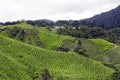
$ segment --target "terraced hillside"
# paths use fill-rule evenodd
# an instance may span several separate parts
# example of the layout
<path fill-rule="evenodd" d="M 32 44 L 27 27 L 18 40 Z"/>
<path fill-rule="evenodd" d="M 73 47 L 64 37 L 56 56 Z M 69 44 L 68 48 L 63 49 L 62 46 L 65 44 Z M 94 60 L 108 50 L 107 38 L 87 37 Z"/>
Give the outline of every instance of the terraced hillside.
<path fill-rule="evenodd" d="M 115 70 L 116 71 L 114 75 L 114 78 L 111 80 L 119 80 L 120 78 L 120 46 L 109 42 L 102 39 L 92 39 L 88 40 L 84 39 L 82 40 L 83 44 L 83 45 L 86 50 L 86 54 L 90 55 L 89 56 L 89 58 L 102 62 L 104 65 Z"/>
<path fill-rule="evenodd" d="M 109 50 L 104 53 L 104 59 L 103 60 L 105 61 L 102 61 L 106 64 L 115 66 L 114 67 L 114 68 L 120 71 L 120 46 L 117 46 L 113 47 L 113 48 Z"/>
<path fill-rule="evenodd" d="M 107 80 L 115 80 L 119 78 L 114 79 L 111 77 L 115 74 L 116 77 L 116 72 L 113 71 L 119 71 L 120 73 L 120 46 L 109 42 L 105 40 L 101 39 L 78 39 L 68 36 L 57 35 L 56 30 L 57 29 L 46 27 L 42 27 L 32 26 L 28 24 L 24 23 L 20 24 L 4 26 L 0 27 L 0 64 L 1 62 L 0 69 L 0 76 L 1 80 L 40 80 L 44 77 L 41 75 L 47 73 L 47 76 L 56 80 L 106 80 L 107 78 L 111 78 Z M 48 76 L 48 72 L 50 73 Z"/>
<path fill-rule="evenodd" d="M 83 45 L 83 46 L 86 50 L 86 54 L 88 54 L 91 59 L 94 59 L 100 61 L 105 64 L 112 64 L 110 65 L 120 64 L 120 46 L 109 42 L 102 39 L 92 39 L 88 40 L 86 39 L 82 39 Z"/>
<path fill-rule="evenodd" d="M 115 47 L 116 45 L 105 40 L 101 39 L 80 39 L 82 43 L 83 47 L 86 51 L 85 53 L 87 54 L 89 58 L 94 59 L 99 61 L 103 61 L 103 59 L 105 52 Z"/>
<path fill-rule="evenodd" d="M 0 36 L 0 64 L 1 62 L 0 69 L 0 79 L 3 80 L 31 80 L 34 78 L 39 78 L 35 76 L 40 76 L 40 75 L 44 69 L 48 69 L 50 73 L 53 77 L 54 79 L 63 77 L 64 78 L 68 79 L 71 78 L 72 80 L 74 79 L 78 79 L 95 80 L 102 80 L 106 78 L 111 75 L 114 71 L 111 69 L 104 66 L 99 62 L 89 59 L 86 58 L 82 56 L 78 56 L 78 54 L 66 53 L 52 51 L 46 50 L 36 47 L 26 44 L 22 43 L 12 39 Z"/>
<path fill-rule="evenodd" d="M 102 39 L 91 39 L 92 42 L 97 46 L 99 53 L 103 53 L 108 50 L 114 46 L 116 45 L 114 44 Z"/>
<path fill-rule="evenodd" d="M 17 40 L 21 41 L 25 43 L 31 44 L 32 45 L 41 47 L 47 49 L 51 50 L 55 50 L 55 48 L 61 46 L 61 44 L 64 40 L 68 39 L 69 40 L 73 40 L 73 42 L 75 38 L 70 37 L 68 36 L 64 36 L 56 35 L 56 30 L 54 29 L 50 29 L 50 30 L 45 27 L 38 27 L 34 26 L 34 27 L 28 24 L 24 23 L 21 24 L 11 25 L 1 27 L 0 30 L 0 34 L 5 36 L 8 37 L 13 38 Z"/>

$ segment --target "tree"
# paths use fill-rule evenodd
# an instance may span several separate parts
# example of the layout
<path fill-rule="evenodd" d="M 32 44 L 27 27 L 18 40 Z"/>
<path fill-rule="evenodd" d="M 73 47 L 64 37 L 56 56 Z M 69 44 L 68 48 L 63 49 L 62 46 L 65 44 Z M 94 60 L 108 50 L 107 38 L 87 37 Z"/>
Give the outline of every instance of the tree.
<path fill-rule="evenodd" d="M 112 76 L 112 80 L 120 80 L 120 72 L 116 72 L 118 71 L 114 72 Z"/>
<path fill-rule="evenodd" d="M 56 51 L 67 52 L 69 51 L 69 48 L 62 47 L 58 47 L 57 46 Z"/>
<path fill-rule="evenodd" d="M 53 78 L 50 74 L 48 70 L 49 69 L 44 69 L 43 73 L 41 74 L 42 78 L 42 80 L 53 80 Z"/>
<path fill-rule="evenodd" d="M 53 78 L 50 74 L 48 70 L 49 69 L 44 69 L 42 73 L 41 74 L 37 74 L 37 75 L 33 77 L 33 80 L 53 80 Z"/>

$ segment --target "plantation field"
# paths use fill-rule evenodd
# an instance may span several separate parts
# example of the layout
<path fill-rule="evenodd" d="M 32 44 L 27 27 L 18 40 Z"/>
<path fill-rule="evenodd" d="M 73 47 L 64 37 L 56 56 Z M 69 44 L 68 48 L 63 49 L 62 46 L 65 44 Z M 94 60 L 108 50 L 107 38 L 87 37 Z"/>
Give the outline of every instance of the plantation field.
<path fill-rule="evenodd" d="M 42 70 L 47 69 L 48 69 L 50 73 L 54 78 L 56 80 L 57 80 L 57 78 L 61 77 L 74 80 L 75 79 L 95 80 L 104 80 L 114 72 L 115 71 L 111 69 L 102 65 L 101 63 L 84 57 L 80 55 L 71 53 L 65 53 L 53 51 L 46 50 L 41 48 L 35 47 L 34 46 L 19 42 L 15 40 L 1 36 L 0 37 L 0 64 L 1 62 L 0 69 L 0 79 L 3 80 L 32 80 L 34 77 L 39 75 L 40 73 L 41 75 Z"/>
<path fill-rule="evenodd" d="M 86 54 L 89 54 L 89 56 L 92 60 L 93 59 L 100 61 L 104 63 L 113 64 L 118 63 L 116 64 L 120 63 L 120 53 L 119 55 L 120 51 L 120 46 L 109 42 L 101 39 L 91 39 L 89 40 L 85 39 L 81 39 L 81 40 L 83 44 L 84 49 L 86 49 Z M 101 55 L 100 53 L 101 50 Z"/>
<path fill-rule="evenodd" d="M 58 35 L 56 34 L 56 30 L 52 28 L 53 29 L 49 30 L 45 27 L 41 27 L 33 26 L 30 25 L 25 23 L 20 23 L 22 24 L 10 25 L 9 27 L 9 25 L 5 27 L 4 25 L 3 30 L 3 32 L 2 30 L 0 34 L 6 36 L 6 37 L 10 37 L 23 42 L 26 43 L 36 46 L 51 50 L 55 50 L 55 48 L 61 46 L 61 44 L 64 40 L 68 39 L 66 40 L 70 40 L 74 41 L 75 38 L 68 36 L 64 36 Z M 8 35 L 12 35 L 13 37 L 12 37 Z M 21 38 L 22 36 L 22 40 L 20 40 Z M 13 36 L 14 34 L 15 36 Z M 4 30 L 5 29 L 7 30 Z"/>
<path fill-rule="evenodd" d="M 51 49 L 52 50 L 57 47 L 61 46 L 61 43 L 65 40 L 73 40 L 73 42 L 75 38 L 74 38 L 67 36 L 62 36 L 54 34 L 47 33 L 42 31 L 40 31 L 39 34 L 40 39 L 42 43 L 44 43 L 45 48 L 47 49 Z"/>
<path fill-rule="evenodd" d="M 116 44 L 114 44 L 102 39 L 90 39 L 98 48 L 99 53 L 102 53 L 108 50 L 114 46 Z"/>
<path fill-rule="evenodd" d="M 109 77 L 110 78 L 115 70 L 120 72 L 120 46 L 107 41 L 102 39 L 92 39 L 76 38 L 68 36 L 59 35 L 57 34 L 57 30 L 55 28 L 41 27 L 33 26 L 26 23 L 21 23 L 21 24 L 2 26 L 0 28 L 0 80 L 38 80 L 42 77 L 40 73 L 43 73 L 44 69 L 48 69 L 49 72 L 55 80 L 105 80 Z M 84 51 L 82 52 L 78 52 L 78 53 L 74 51 L 77 45 L 80 49 L 79 51 Z M 66 51 L 60 52 L 59 48 L 62 48 L 63 50 L 67 48 L 70 51 Z M 80 41 L 80 43 L 76 42 Z M 113 80 L 112 79 L 108 79 L 111 80 Z"/>
<path fill-rule="evenodd" d="M 120 63 L 120 46 L 117 46 L 113 47 L 113 48 L 109 50 L 104 53 L 104 63 L 109 64 L 111 64 L 115 66 L 115 68 L 117 68 L 120 72 L 120 65 L 119 67 Z"/>
<path fill-rule="evenodd" d="M 24 40 L 22 42 L 30 44 L 36 46 L 42 47 L 46 49 L 53 50 L 55 50 L 56 47 L 60 47 L 62 42 L 65 40 L 68 40 L 75 41 L 76 38 L 75 38 L 68 36 L 57 35 L 56 31 L 57 30 L 53 28 L 49 29 L 46 27 L 39 27 L 30 25 L 25 23 L 20 23 L 22 24 L 11 25 L 0 27 L 3 28 L 8 28 L 8 29 L 10 28 L 14 30 L 14 28 L 16 28 L 20 29 L 19 33 L 15 33 L 18 35 L 15 36 L 15 40 L 16 39 L 20 41 L 18 37 L 22 35 L 21 32 L 23 29 L 25 34 L 24 36 Z M 99 50 L 99 53 L 103 53 L 113 47 L 116 44 L 114 44 L 102 39 L 90 39 L 90 41 L 85 42 L 88 43 L 89 46 L 93 46 L 97 49 L 94 50 L 97 50 L 97 54 Z M 4 31 L 0 33 L 1 34 L 5 36 L 5 35 L 9 35 L 11 33 L 9 32 Z M 85 43 L 84 40 L 82 40 L 83 42 L 84 44 Z M 84 46 L 86 44 L 82 45 Z M 94 43 L 91 43 L 92 42 Z M 87 45 L 86 46 L 87 48 Z"/>
<path fill-rule="evenodd" d="M 99 51 L 97 45 L 96 47 L 96 43 L 95 45 L 91 40 L 85 39 L 81 39 L 83 46 L 84 49 L 86 49 L 86 54 L 88 54 L 91 59 L 95 59 L 96 60 L 101 61 L 103 58 L 102 54 L 99 54 Z"/>

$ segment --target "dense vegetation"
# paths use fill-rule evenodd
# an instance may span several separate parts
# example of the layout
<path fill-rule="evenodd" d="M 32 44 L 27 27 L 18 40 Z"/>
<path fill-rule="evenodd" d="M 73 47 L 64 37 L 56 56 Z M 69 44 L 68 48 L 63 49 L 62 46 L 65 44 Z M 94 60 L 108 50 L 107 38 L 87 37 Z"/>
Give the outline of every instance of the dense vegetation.
<path fill-rule="evenodd" d="M 120 6 L 118 6 L 118 7 L 110 11 L 103 13 L 100 14 L 90 18 L 82 20 L 59 20 L 55 22 L 51 20 L 44 19 L 38 20 L 24 20 L 9 22 L 0 22 L 0 80 L 120 80 L 120 14 Z M 57 29 L 55 28 L 58 27 Z"/>
<path fill-rule="evenodd" d="M 94 25 L 99 26 L 100 26 L 104 28 L 112 28 L 119 27 L 120 29 L 120 14 L 119 16 L 120 12 L 120 6 L 118 6 L 118 7 L 107 12 L 102 13 L 93 17 L 83 20 L 84 24 L 91 26 L 96 26 Z"/>
<path fill-rule="evenodd" d="M 78 38 L 88 38 L 86 39 L 93 38 L 101 38 L 114 43 L 119 44 L 120 44 L 120 28 L 105 29 L 97 27 L 89 27 L 82 25 L 78 28 L 74 29 L 70 26 L 65 25 L 65 26 L 64 30 L 63 28 L 58 29 L 57 32 L 58 34 L 67 35 Z"/>
<path fill-rule="evenodd" d="M 70 78 L 73 79 L 80 79 L 97 80 L 102 80 L 113 73 L 113 70 L 108 68 L 104 66 L 100 63 L 84 57 L 77 54 L 68 53 L 64 53 L 51 51 L 46 50 L 36 47 L 26 44 L 21 43 L 15 40 L 8 38 L 7 38 L 0 36 L 0 53 L 1 57 L 0 64 L 1 62 L 0 70 L 1 68 L 0 73 L 1 77 L 0 78 L 3 80 L 24 80 L 24 79 L 28 80 L 32 80 L 32 78 L 38 78 L 44 69 L 48 69 L 50 74 L 52 75 L 54 79 L 60 78 L 60 77 L 68 79 Z"/>
<path fill-rule="evenodd" d="M 75 38 L 70 37 L 68 36 L 64 36 L 56 35 L 56 30 L 54 29 L 50 29 L 50 30 L 46 27 L 34 27 L 25 23 L 21 23 L 23 24 L 19 24 L 6 26 L 1 27 L 0 32 L 1 32 L 0 34 L 4 35 L 8 37 L 13 38 L 22 42 L 27 43 L 32 45 L 41 47 L 47 49 L 55 50 L 57 48 L 55 47 L 60 47 L 62 42 L 63 41 L 67 39 L 69 40 L 73 40 L 73 42 Z"/>
<path fill-rule="evenodd" d="M 102 39 L 92 39 L 90 40 L 94 42 L 92 43 L 96 43 L 95 44 L 98 48 L 99 53 L 102 53 L 108 50 L 114 46 L 114 44 L 106 41 Z"/>
<path fill-rule="evenodd" d="M 120 74 L 120 46 L 116 44 L 106 41 L 107 39 L 108 37 L 105 38 L 101 36 L 106 34 L 102 28 L 95 28 L 97 27 L 91 28 L 87 28 L 83 26 L 79 29 L 73 29 L 73 28 L 69 26 L 64 26 L 66 27 L 62 29 L 58 29 L 47 27 L 40 27 L 34 26 L 27 24 L 24 22 L 25 23 L 21 23 L 13 25 L 9 25 L 1 26 L 0 29 L 0 56 L 1 54 L 0 61 L 1 65 L 0 66 L 0 79 L 3 80 L 56 80 L 107 80 L 119 80 Z M 116 34 L 119 40 L 119 29 L 109 29 L 109 32 L 113 30 L 112 34 Z M 86 30 L 89 33 L 93 31 L 93 33 L 89 34 L 90 35 L 86 34 Z M 103 38 L 104 39 L 99 39 L 99 38 Z M 120 41 L 118 40 L 117 44 Z M 58 35 L 61 34 L 63 35 Z M 87 36 L 89 37 L 84 37 Z M 84 39 L 87 38 L 89 39 Z"/>

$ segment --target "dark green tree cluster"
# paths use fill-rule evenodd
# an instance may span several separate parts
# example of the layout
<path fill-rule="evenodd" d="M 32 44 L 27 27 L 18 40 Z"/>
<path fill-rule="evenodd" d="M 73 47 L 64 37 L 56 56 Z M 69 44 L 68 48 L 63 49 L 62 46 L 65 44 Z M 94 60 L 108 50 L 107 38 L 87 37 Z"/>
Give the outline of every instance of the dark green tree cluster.
<path fill-rule="evenodd" d="M 93 27 L 81 26 L 77 29 L 73 29 L 73 27 L 69 26 L 64 26 L 66 27 L 62 29 L 58 29 L 57 32 L 59 34 L 64 35 L 68 35 L 73 37 L 82 38 L 88 38 L 86 39 L 91 38 L 101 38 L 109 41 L 115 43 L 120 44 L 120 28 L 105 29 L 98 27 Z"/>
<path fill-rule="evenodd" d="M 120 72 L 114 72 L 112 76 L 112 80 L 120 80 Z"/>
<path fill-rule="evenodd" d="M 7 33 L 10 38 L 14 38 L 20 41 L 25 42 L 29 44 L 36 44 L 37 46 L 44 47 L 44 45 L 42 44 L 38 35 L 38 31 L 35 29 L 30 29 L 20 28 L 16 26 L 12 28 L 9 28 L 1 29 L 0 32 L 5 33 Z"/>

